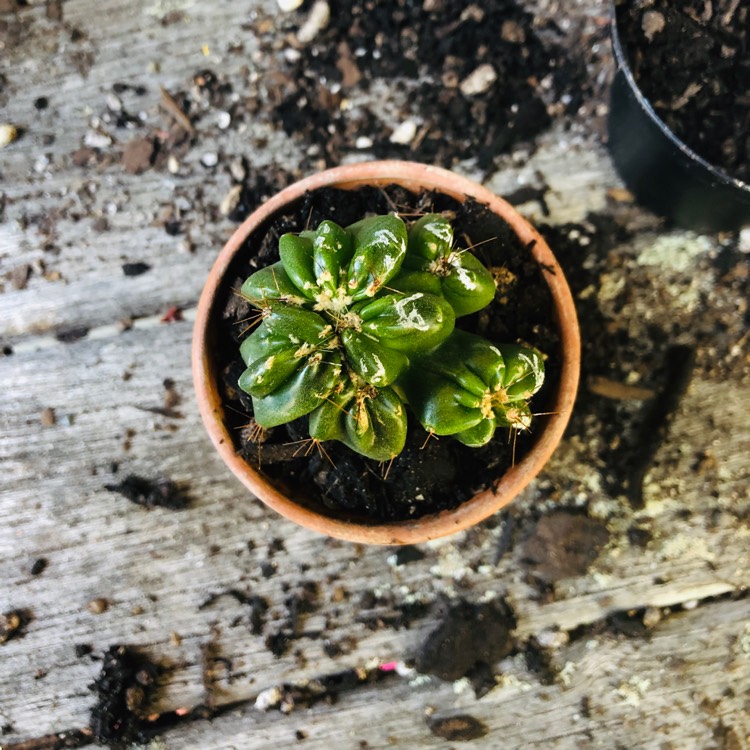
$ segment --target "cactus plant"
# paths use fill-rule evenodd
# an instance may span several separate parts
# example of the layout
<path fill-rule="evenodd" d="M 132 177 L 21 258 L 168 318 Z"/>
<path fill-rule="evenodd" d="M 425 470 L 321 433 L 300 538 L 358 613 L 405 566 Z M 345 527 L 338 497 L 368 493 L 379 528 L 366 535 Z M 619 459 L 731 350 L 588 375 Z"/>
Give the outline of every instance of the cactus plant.
<path fill-rule="evenodd" d="M 497 347 L 478 336 L 454 329 L 455 318 L 478 311 L 491 302 L 495 291 L 492 275 L 471 252 L 453 248 L 453 229 L 447 216 L 428 213 L 408 229 L 399 217 L 391 215 L 369 217 L 345 228 L 324 220 L 315 230 L 281 236 L 279 243 L 280 261 L 251 275 L 242 286 L 241 294 L 260 310 L 261 324 L 241 343 L 240 352 L 246 367 L 238 385 L 252 396 L 256 423 L 270 428 L 309 414 L 309 436 L 316 441 L 338 440 L 364 456 L 382 461 L 393 458 L 403 449 L 407 430 L 407 403 L 427 431 L 440 435 L 452 435 L 470 447 L 488 443 L 498 426 L 526 429 L 532 420 L 527 401 L 542 385 L 544 369 L 539 353 L 517 346 Z"/>

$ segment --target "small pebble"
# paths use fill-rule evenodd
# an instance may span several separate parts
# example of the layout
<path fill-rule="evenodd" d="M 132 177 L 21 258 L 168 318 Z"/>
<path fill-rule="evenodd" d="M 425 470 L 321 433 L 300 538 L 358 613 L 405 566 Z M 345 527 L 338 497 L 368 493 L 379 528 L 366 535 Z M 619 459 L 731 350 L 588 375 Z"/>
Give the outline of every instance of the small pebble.
<path fill-rule="evenodd" d="M 663 14 L 654 10 L 650 10 L 645 12 L 642 18 L 642 29 L 648 41 L 652 41 L 653 37 L 664 29 L 666 24 Z"/>
<path fill-rule="evenodd" d="M 167 167 L 168 171 L 172 174 L 177 174 L 180 169 L 180 164 L 177 158 L 173 154 L 169 154 L 167 161 Z"/>
<path fill-rule="evenodd" d="M 550 649 L 558 649 L 566 645 L 569 641 L 569 634 L 563 630 L 554 630 L 548 629 L 540 632 L 537 637 L 537 641 L 540 647 Z"/>
<path fill-rule="evenodd" d="M 283 692 L 278 686 L 274 686 L 259 693 L 255 702 L 255 709 L 262 711 L 266 711 L 279 705 L 283 697 Z"/>
<path fill-rule="evenodd" d="M 217 165 L 219 158 L 217 152 L 207 152 L 201 157 L 200 162 L 204 167 L 211 168 Z"/>
<path fill-rule="evenodd" d="M 407 120 L 402 123 L 394 130 L 389 139 L 391 143 L 402 145 L 409 145 L 414 139 L 417 132 L 417 124 L 412 120 Z"/>
<path fill-rule="evenodd" d="M 44 154 L 40 154 L 37 158 L 34 163 L 33 168 L 34 172 L 38 174 L 42 173 L 49 167 L 50 163 L 49 157 Z"/>
<path fill-rule="evenodd" d="M 114 113 L 120 113 L 123 109 L 123 104 L 121 99 L 117 95 L 109 93 L 106 98 L 106 104 L 109 110 Z"/>
<path fill-rule="evenodd" d="M 39 111 L 44 110 L 48 107 L 49 102 L 47 97 L 41 96 L 34 100 L 33 106 Z"/>
<path fill-rule="evenodd" d="M 222 130 L 226 129 L 230 126 L 231 122 L 231 116 L 229 112 L 224 111 L 220 111 L 217 116 L 217 127 Z"/>
<path fill-rule="evenodd" d="M 503 22 L 501 30 L 501 38 L 506 41 L 520 44 L 526 41 L 526 33 L 522 26 L 515 21 L 509 19 Z"/>
<path fill-rule="evenodd" d="M 244 182 L 247 176 L 247 171 L 244 163 L 242 159 L 235 159 L 230 163 L 229 168 L 230 173 L 233 179 L 238 182 Z"/>
<path fill-rule="evenodd" d="M 108 134 L 95 130 L 89 129 L 84 136 L 83 142 L 86 147 L 93 148 L 106 148 L 112 144 L 113 140 Z"/>
<path fill-rule="evenodd" d="M 0 148 L 3 148 L 9 145 L 16 140 L 18 133 L 16 127 L 8 123 L 0 123 Z"/>
<path fill-rule="evenodd" d="M 109 602 L 103 598 L 96 598 L 89 601 L 87 605 L 87 609 L 93 614 L 97 615 L 106 612 L 109 606 Z"/>
<path fill-rule="evenodd" d="M 182 642 L 182 638 L 176 631 L 172 631 L 170 635 L 170 641 L 172 645 L 176 646 L 180 646 Z"/>
<path fill-rule="evenodd" d="M 317 34 L 327 26 L 330 20 L 330 8 L 326 0 L 316 0 L 310 11 L 308 17 L 297 33 L 297 39 L 302 44 L 309 44 L 317 35 Z"/>
<path fill-rule="evenodd" d="M 359 136 L 355 142 L 355 147 L 362 150 L 371 148 L 373 145 L 372 139 L 366 136 Z"/>
<path fill-rule="evenodd" d="M 56 417 L 54 409 L 47 407 L 41 411 L 40 419 L 42 426 L 46 427 L 50 427 L 56 424 Z"/>
<path fill-rule="evenodd" d="M 473 21 L 480 24 L 484 19 L 485 13 L 482 8 L 475 4 L 471 4 L 462 11 L 460 17 L 460 22 Z"/>
<path fill-rule="evenodd" d="M 645 627 L 652 628 L 658 624 L 662 620 L 661 611 L 658 607 L 649 607 L 644 611 L 643 618 L 643 623 Z"/>
<path fill-rule="evenodd" d="M 228 216 L 233 213 L 239 204 L 242 192 L 242 185 L 238 184 L 232 187 L 222 200 L 219 207 L 220 213 L 224 216 Z"/>
<path fill-rule="evenodd" d="M 497 79 L 497 74 L 493 66 L 488 63 L 484 63 L 478 67 L 461 82 L 459 87 L 463 95 L 467 97 L 475 96 L 486 92 L 493 84 Z"/>
<path fill-rule="evenodd" d="M 280 9 L 284 12 L 291 12 L 299 8 L 303 4 L 304 0 L 277 0 L 278 5 Z"/>

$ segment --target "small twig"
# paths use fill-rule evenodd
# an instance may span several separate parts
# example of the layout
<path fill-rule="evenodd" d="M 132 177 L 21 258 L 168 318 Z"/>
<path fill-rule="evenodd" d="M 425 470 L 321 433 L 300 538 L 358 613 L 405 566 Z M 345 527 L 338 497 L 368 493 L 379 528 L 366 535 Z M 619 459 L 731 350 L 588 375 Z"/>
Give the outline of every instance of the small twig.
<path fill-rule="evenodd" d="M 190 134 L 194 135 L 196 131 L 190 120 L 173 96 L 162 86 L 160 86 L 161 98 L 161 103 L 164 109 Z"/>
<path fill-rule="evenodd" d="M 591 376 L 587 382 L 588 390 L 592 393 L 609 399 L 618 400 L 647 400 L 655 396 L 655 391 L 650 388 L 630 385 L 615 381 L 602 376 Z"/>
<path fill-rule="evenodd" d="M 726 12 L 722 17 L 722 22 L 724 26 L 729 26 L 733 19 L 733 17 L 740 4 L 740 0 L 731 0 L 730 4 Z"/>

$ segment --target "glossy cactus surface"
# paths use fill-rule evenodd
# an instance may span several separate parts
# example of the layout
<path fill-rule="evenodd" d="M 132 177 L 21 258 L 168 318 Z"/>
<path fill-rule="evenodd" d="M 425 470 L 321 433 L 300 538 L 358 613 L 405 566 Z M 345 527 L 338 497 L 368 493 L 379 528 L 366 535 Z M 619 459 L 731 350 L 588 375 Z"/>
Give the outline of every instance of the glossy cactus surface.
<path fill-rule="evenodd" d="M 246 366 L 238 385 L 252 396 L 255 420 L 261 427 L 273 427 L 309 414 L 309 433 L 315 441 L 337 440 L 365 456 L 382 462 L 391 459 L 403 449 L 407 430 L 407 405 L 427 430 L 439 435 L 452 435 L 467 445 L 481 445 L 489 441 L 499 425 L 523 430 L 531 421 L 528 399 L 542 386 L 544 369 L 539 353 L 516 345 L 496 346 L 480 337 L 454 329 L 455 318 L 478 311 L 491 302 L 496 289 L 491 274 L 470 251 L 453 249 L 453 228 L 445 215 L 427 214 L 408 228 L 397 215 L 371 216 L 345 228 L 324 220 L 315 230 L 283 235 L 279 241 L 279 261 L 254 273 L 242 284 L 241 295 L 260 310 L 260 323 L 242 343 L 239 351 Z"/>

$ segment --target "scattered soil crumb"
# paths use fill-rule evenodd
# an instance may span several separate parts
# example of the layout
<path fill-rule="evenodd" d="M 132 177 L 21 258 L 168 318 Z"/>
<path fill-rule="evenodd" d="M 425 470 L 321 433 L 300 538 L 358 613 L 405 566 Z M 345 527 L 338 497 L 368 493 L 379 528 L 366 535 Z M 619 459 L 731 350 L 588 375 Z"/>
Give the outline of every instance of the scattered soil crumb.
<path fill-rule="evenodd" d="M 103 655 L 101 672 L 90 689 L 96 693 L 97 699 L 90 716 L 90 727 L 96 741 L 116 747 L 140 740 L 140 731 L 159 671 L 158 667 L 147 658 L 129 647 L 120 645 L 113 645 Z"/>
<path fill-rule="evenodd" d="M 105 613 L 109 607 L 109 603 L 107 599 L 100 597 L 98 597 L 93 599 L 88 602 L 87 607 L 88 611 L 96 615 Z"/>
<path fill-rule="evenodd" d="M 493 664 L 511 652 L 513 645 L 511 634 L 516 625 L 515 618 L 508 604 L 499 599 L 475 605 L 463 599 L 449 606 L 437 627 L 428 634 L 416 656 L 415 665 L 418 672 L 432 674 L 444 680 L 456 680 L 466 675 L 479 663 Z"/>
<path fill-rule="evenodd" d="M 12 639 L 22 637 L 26 627 L 32 618 L 30 614 L 27 610 L 18 609 L 8 611 L 0 615 L 0 644 L 3 644 Z"/>
<path fill-rule="evenodd" d="M 609 533 L 603 524 L 578 513 L 566 511 L 557 511 L 543 517 L 539 520 L 531 536 L 524 545 L 523 558 L 532 568 L 534 575 L 543 582 L 550 583 L 566 578 L 583 575 L 597 556 L 600 549 L 609 541 Z"/>
<path fill-rule="evenodd" d="M 457 714 L 452 716 L 443 718 L 427 717 L 427 725 L 432 734 L 450 741 L 469 741 L 481 738 L 489 732 L 488 728 L 484 723 L 473 717 L 467 714 Z"/>
<path fill-rule="evenodd" d="M 128 475 L 120 484 L 107 484 L 104 488 L 110 491 L 120 493 L 133 503 L 149 508 L 156 507 L 162 507 L 172 510 L 181 510 L 187 507 L 189 500 L 176 483 L 166 478 L 151 480 L 135 475 Z"/>
<path fill-rule="evenodd" d="M 141 174 L 150 168 L 153 162 L 156 150 L 155 142 L 150 138 L 137 138 L 130 141 L 125 147 L 122 158 L 122 163 L 125 171 L 131 174 Z"/>
<path fill-rule="evenodd" d="M 122 264 L 122 271 L 125 276 L 137 276 L 147 272 L 152 267 L 148 264 L 143 262 L 127 262 Z"/>
<path fill-rule="evenodd" d="M 89 328 L 85 326 L 78 326 L 55 334 L 55 339 L 62 343 L 72 343 L 80 340 L 86 337 L 89 332 Z"/>
<path fill-rule="evenodd" d="M 410 545 L 404 545 L 395 552 L 394 561 L 396 566 L 401 566 L 409 563 L 416 562 L 425 558 L 425 553 L 417 547 Z"/>

